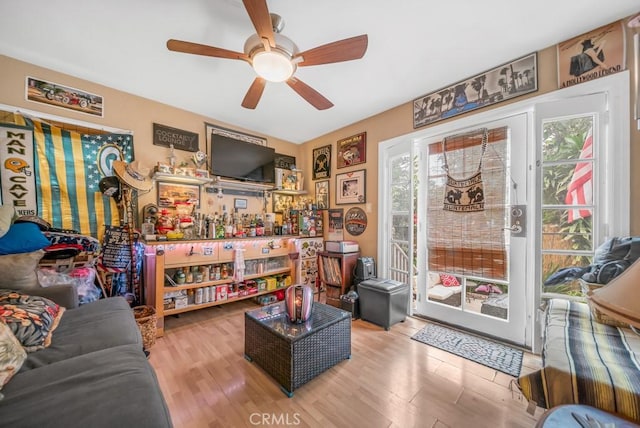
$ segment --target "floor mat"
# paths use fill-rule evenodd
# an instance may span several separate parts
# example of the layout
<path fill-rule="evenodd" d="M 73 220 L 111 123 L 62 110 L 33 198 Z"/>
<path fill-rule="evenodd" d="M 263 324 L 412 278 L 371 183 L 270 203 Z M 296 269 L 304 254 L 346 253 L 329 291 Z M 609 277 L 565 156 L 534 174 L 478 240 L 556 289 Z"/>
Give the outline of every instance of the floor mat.
<path fill-rule="evenodd" d="M 412 339 L 435 347 L 470 360 L 500 371 L 509 375 L 516 377 L 520 376 L 523 355 L 523 351 L 508 346 L 497 342 L 485 339 L 453 329 L 438 325 L 432 324 L 428 324 L 411 338 Z"/>

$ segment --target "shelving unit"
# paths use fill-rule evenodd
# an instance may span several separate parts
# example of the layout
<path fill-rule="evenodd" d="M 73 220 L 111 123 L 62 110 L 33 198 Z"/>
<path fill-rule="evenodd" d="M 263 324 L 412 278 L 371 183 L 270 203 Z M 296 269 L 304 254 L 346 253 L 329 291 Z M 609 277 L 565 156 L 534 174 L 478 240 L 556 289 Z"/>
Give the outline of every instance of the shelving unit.
<path fill-rule="evenodd" d="M 214 181 L 212 178 L 204 177 L 199 177 L 180 175 L 159 172 L 155 171 L 152 177 L 153 180 L 179 183 L 188 184 L 202 185 L 211 183 Z"/>
<path fill-rule="evenodd" d="M 269 237 L 217 240 L 203 240 L 148 242 L 145 247 L 144 270 L 144 283 L 146 303 L 156 309 L 158 336 L 164 335 L 164 317 L 215 306 L 271 293 L 278 289 L 282 289 L 292 284 L 295 277 L 295 266 L 293 262 L 295 249 L 293 238 L 276 236 Z M 270 286 L 266 289 L 245 294 L 196 304 L 192 303 L 182 307 L 165 308 L 166 293 L 173 295 L 192 290 L 196 291 L 201 288 L 211 287 L 210 295 L 217 295 L 216 291 L 221 287 L 220 291 L 226 296 L 230 293 L 230 286 L 236 283 L 232 273 L 228 278 L 211 280 L 204 279 L 200 282 L 194 282 L 172 286 L 166 276 L 173 278 L 176 270 L 198 266 L 212 266 L 226 264 L 235 270 L 234 261 L 238 250 L 243 251 L 245 268 L 244 281 L 272 278 L 268 280 Z M 289 281 L 280 280 L 284 286 L 276 288 L 276 276 L 289 276 Z"/>
<path fill-rule="evenodd" d="M 326 289 L 326 302 L 330 305 L 340 307 L 340 295 L 345 294 L 352 285 L 353 273 L 357 260 L 360 256 L 360 252 L 346 253 L 318 252 L 318 273 L 320 281 L 320 287 Z"/>

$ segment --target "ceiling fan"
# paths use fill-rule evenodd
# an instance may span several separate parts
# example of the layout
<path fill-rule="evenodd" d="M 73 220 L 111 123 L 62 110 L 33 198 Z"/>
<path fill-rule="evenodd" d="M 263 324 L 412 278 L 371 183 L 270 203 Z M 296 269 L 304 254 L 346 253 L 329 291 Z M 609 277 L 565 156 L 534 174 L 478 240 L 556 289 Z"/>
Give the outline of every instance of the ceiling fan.
<path fill-rule="evenodd" d="M 297 67 L 326 64 L 362 58 L 367 50 L 368 38 L 366 34 L 333 42 L 301 52 L 289 38 L 279 34 L 284 26 L 283 20 L 277 14 L 270 14 L 265 0 L 242 0 L 257 33 L 249 37 L 245 43 L 243 53 L 228 50 L 221 48 L 173 39 L 167 40 L 167 48 L 173 51 L 222 58 L 247 61 L 258 75 L 251 85 L 242 102 L 242 106 L 248 109 L 255 109 L 262 95 L 267 81 L 274 82 L 284 82 L 309 103 L 319 110 L 329 109 L 334 105 L 321 94 L 294 76 Z"/>

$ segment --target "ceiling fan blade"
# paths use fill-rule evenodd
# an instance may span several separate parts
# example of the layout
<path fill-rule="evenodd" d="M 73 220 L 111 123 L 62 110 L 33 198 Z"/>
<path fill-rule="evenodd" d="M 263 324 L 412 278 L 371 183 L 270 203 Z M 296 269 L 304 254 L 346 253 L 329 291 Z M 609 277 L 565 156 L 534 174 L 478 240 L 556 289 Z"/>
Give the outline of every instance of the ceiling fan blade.
<path fill-rule="evenodd" d="M 245 96 L 242 102 L 242 107 L 249 109 L 255 109 L 261 97 L 264 90 L 266 84 L 266 80 L 260 77 L 256 77 L 253 82 Z"/>
<path fill-rule="evenodd" d="M 272 23 L 268 8 L 265 0 L 243 0 L 243 3 L 257 33 L 261 39 L 267 39 L 271 48 L 276 46 Z"/>
<path fill-rule="evenodd" d="M 322 95 L 318 92 L 300 80 L 292 77 L 286 81 L 287 85 L 289 86 L 303 98 L 317 109 L 320 110 L 324 110 L 333 107 L 333 103 L 332 103 Z"/>
<path fill-rule="evenodd" d="M 362 58 L 367 50 L 368 42 L 368 37 L 366 34 L 330 43 L 299 53 L 295 58 L 302 58 L 302 61 L 297 66 L 309 66 L 325 64 L 358 59 Z"/>
<path fill-rule="evenodd" d="M 215 57 L 221 58 L 243 60 L 249 62 L 248 56 L 243 53 L 228 50 L 211 46 L 194 43 L 180 40 L 171 39 L 167 41 L 167 48 L 172 51 Z"/>

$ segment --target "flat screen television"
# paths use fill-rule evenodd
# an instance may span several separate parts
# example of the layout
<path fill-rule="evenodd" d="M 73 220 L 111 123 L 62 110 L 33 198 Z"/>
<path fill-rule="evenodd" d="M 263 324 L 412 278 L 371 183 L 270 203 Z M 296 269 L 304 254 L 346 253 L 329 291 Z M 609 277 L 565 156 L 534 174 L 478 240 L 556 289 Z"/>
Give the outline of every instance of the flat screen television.
<path fill-rule="evenodd" d="M 275 149 L 217 134 L 212 134 L 211 139 L 211 171 L 214 176 L 218 176 L 246 181 L 265 183 L 275 183 Z"/>

